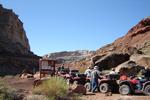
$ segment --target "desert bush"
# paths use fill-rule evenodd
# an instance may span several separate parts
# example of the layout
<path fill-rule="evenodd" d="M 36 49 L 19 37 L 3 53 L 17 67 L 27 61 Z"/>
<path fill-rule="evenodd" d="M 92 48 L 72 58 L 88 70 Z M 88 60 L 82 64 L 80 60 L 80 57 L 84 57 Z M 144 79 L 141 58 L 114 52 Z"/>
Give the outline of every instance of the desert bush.
<path fill-rule="evenodd" d="M 67 85 L 65 80 L 63 78 L 57 77 L 52 77 L 48 80 L 43 82 L 40 86 L 36 87 L 33 91 L 34 94 L 43 95 L 47 96 L 50 100 L 55 100 L 56 96 L 65 97 L 66 97 L 69 86 Z"/>
<path fill-rule="evenodd" d="M 14 89 L 10 87 L 5 83 L 1 81 L 0 82 L 0 100 L 13 100 L 17 98 L 17 91 Z"/>
<path fill-rule="evenodd" d="M 87 68 L 88 67 L 79 67 L 79 71 L 80 73 L 84 73 Z"/>

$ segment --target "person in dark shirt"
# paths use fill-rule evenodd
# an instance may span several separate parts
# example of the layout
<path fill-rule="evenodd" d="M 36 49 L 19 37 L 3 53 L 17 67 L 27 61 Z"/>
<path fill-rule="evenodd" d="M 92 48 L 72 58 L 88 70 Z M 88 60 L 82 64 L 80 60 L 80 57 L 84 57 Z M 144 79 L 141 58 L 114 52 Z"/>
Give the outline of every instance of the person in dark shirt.
<path fill-rule="evenodd" d="M 144 67 L 146 68 L 142 70 L 142 73 L 147 81 L 150 80 L 150 71 L 149 67 Z"/>

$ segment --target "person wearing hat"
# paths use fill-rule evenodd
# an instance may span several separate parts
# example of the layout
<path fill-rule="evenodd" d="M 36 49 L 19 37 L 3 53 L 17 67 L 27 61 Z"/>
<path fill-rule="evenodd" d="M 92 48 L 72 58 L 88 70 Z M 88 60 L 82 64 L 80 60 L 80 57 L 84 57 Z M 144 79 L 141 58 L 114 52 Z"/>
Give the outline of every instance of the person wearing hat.
<path fill-rule="evenodd" d="M 88 79 L 89 78 L 91 77 L 91 73 L 92 71 L 90 66 L 89 65 L 88 70 L 87 68 L 84 73 Z"/>
<path fill-rule="evenodd" d="M 112 68 L 110 72 L 108 73 L 111 74 L 116 74 L 115 69 L 116 68 Z"/>
<path fill-rule="evenodd" d="M 92 90 L 93 94 L 97 88 L 98 91 L 100 91 L 98 87 L 98 79 L 102 78 L 101 77 L 101 73 L 98 69 L 98 66 L 94 66 L 94 69 L 92 70 L 91 77 Z"/>

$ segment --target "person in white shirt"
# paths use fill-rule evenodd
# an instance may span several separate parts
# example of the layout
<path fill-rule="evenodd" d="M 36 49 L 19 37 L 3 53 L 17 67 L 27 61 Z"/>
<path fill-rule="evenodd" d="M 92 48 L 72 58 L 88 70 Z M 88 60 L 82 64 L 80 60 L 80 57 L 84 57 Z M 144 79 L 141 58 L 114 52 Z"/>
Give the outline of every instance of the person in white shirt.
<path fill-rule="evenodd" d="M 84 73 L 86 76 L 87 77 L 91 77 L 91 71 L 92 73 L 91 67 L 88 67 L 88 69 L 86 69 Z"/>
<path fill-rule="evenodd" d="M 110 72 L 108 73 L 111 74 L 116 74 L 115 69 L 116 68 L 112 68 Z"/>

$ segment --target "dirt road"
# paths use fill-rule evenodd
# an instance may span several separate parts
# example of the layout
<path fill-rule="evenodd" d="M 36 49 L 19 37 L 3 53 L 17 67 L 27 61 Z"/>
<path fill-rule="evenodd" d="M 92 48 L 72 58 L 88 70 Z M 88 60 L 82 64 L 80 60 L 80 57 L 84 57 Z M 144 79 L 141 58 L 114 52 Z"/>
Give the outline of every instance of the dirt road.
<path fill-rule="evenodd" d="M 138 95 L 130 96 L 123 96 L 119 94 L 112 94 L 112 96 L 106 96 L 105 94 L 99 93 L 91 94 L 93 93 L 87 93 L 87 95 L 83 96 L 82 99 L 85 100 L 150 100 L 150 96 L 136 96 Z"/>
<path fill-rule="evenodd" d="M 33 83 L 34 79 L 33 78 L 29 79 L 22 79 L 18 77 L 9 76 L 9 77 L 0 78 L 0 80 L 6 83 L 13 88 L 15 88 L 17 90 L 25 90 L 23 91 L 27 92 L 27 94 L 31 92 L 33 88 Z"/>

